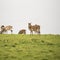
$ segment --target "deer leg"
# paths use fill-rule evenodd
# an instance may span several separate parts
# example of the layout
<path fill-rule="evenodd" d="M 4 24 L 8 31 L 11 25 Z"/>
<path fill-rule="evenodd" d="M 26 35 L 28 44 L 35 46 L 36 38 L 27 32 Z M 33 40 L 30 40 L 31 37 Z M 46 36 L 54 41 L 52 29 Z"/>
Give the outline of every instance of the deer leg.
<path fill-rule="evenodd" d="M 11 35 L 13 31 L 14 30 L 11 30 Z"/>
<path fill-rule="evenodd" d="M 2 31 L 0 31 L 0 34 L 2 34 Z"/>
<path fill-rule="evenodd" d="M 40 34 L 40 31 L 38 31 L 38 34 Z"/>
<path fill-rule="evenodd" d="M 26 31 L 23 33 L 26 34 Z"/>
<path fill-rule="evenodd" d="M 38 34 L 38 31 L 36 31 L 36 34 Z"/>
<path fill-rule="evenodd" d="M 33 31 L 30 33 L 33 34 Z"/>
<path fill-rule="evenodd" d="M 30 31 L 30 34 L 33 34 L 33 31 Z"/>

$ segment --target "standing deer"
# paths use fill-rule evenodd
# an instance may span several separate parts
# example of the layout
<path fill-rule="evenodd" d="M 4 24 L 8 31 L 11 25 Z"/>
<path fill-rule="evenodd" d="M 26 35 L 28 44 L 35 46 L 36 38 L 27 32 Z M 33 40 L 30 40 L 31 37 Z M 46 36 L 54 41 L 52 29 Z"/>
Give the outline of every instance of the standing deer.
<path fill-rule="evenodd" d="M 10 30 L 12 35 L 13 30 L 12 29 L 13 27 L 9 25 L 7 26 L 2 25 L 1 28 L 0 34 L 1 33 L 2 34 L 4 32 L 8 32 L 6 31 Z"/>
<path fill-rule="evenodd" d="M 23 29 L 19 31 L 18 34 L 26 34 L 26 30 L 24 29 Z"/>
<path fill-rule="evenodd" d="M 31 23 L 28 23 L 28 27 L 30 31 L 30 34 L 33 34 L 33 31 L 36 33 L 40 34 L 40 26 L 36 24 L 35 25 L 31 25 Z"/>

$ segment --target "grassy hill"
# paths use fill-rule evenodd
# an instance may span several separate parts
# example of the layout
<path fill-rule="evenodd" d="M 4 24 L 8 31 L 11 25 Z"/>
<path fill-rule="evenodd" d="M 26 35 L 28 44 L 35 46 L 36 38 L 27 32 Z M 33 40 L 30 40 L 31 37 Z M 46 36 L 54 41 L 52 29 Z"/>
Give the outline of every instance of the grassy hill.
<path fill-rule="evenodd" d="M 6 35 L 8 34 L 4 35 L 2 35 L 4 34 L 0 35 L 0 60 L 60 60 L 60 35 Z"/>

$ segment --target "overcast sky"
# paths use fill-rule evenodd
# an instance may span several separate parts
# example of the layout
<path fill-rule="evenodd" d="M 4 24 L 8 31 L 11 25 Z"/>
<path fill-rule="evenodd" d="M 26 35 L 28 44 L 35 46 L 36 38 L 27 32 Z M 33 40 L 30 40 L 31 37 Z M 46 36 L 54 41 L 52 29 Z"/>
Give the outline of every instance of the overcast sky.
<path fill-rule="evenodd" d="M 27 31 L 27 33 L 29 33 L 28 26 L 29 21 L 30 23 L 31 21 L 32 25 L 37 24 L 41 26 L 41 33 L 44 34 L 42 33 L 47 34 L 60 34 L 60 0 L 0 0 L 0 26 L 3 25 L 12 25 L 13 27 L 14 32 L 12 33 L 18 33 L 18 31 L 22 29 L 26 29 Z"/>

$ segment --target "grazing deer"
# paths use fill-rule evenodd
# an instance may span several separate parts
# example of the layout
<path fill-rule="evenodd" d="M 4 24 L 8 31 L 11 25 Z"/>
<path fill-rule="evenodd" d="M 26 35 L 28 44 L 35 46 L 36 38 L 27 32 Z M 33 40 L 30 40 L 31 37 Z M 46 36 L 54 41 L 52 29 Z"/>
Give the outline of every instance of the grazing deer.
<path fill-rule="evenodd" d="M 31 25 L 31 23 L 28 23 L 28 27 L 30 31 L 30 34 L 33 34 L 33 31 L 36 33 L 40 34 L 40 26 L 36 24 L 35 25 Z"/>
<path fill-rule="evenodd" d="M 23 29 L 19 31 L 18 34 L 26 34 L 26 30 L 24 29 Z"/>
<path fill-rule="evenodd" d="M 8 32 L 6 31 L 10 30 L 12 35 L 13 30 L 12 29 L 13 27 L 9 25 L 7 26 L 2 25 L 1 28 L 0 34 L 1 33 L 2 34 L 4 32 Z"/>

